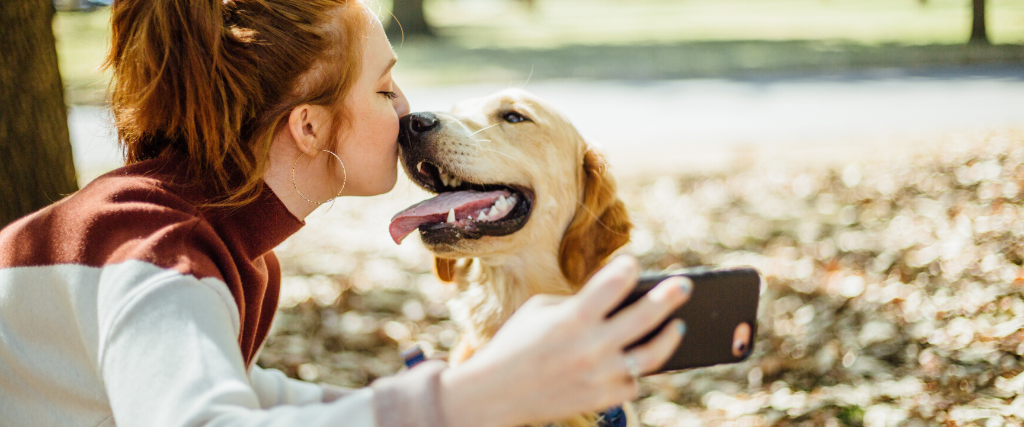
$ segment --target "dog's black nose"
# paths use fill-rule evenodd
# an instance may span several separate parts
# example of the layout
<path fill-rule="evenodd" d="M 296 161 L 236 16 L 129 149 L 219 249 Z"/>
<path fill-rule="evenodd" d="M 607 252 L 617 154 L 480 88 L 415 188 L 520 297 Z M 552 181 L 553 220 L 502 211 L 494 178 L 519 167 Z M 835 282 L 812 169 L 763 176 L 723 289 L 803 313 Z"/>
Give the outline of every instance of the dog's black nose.
<path fill-rule="evenodd" d="M 421 140 L 427 133 L 440 127 L 440 122 L 434 114 L 427 112 L 420 112 L 407 115 L 400 119 L 400 126 L 399 143 L 407 149 L 410 149 L 418 145 Z"/>
<path fill-rule="evenodd" d="M 410 126 L 412 131 L 416 133 L 424 133 L 436 128 L 439 122 L 433 114 L 427 113 L 418 113 L 411 116 L 410 121 Z"/>
<path fill-rule="evenodd" d="M 434 114 L 427 112 L 416 113 L 410 114 L 402 118 L 400 122 L 402 129 L 408 132 L 409 136 L 415 138 L 436 128 L 439 126 L 439 122 L 437 118 Z"/>

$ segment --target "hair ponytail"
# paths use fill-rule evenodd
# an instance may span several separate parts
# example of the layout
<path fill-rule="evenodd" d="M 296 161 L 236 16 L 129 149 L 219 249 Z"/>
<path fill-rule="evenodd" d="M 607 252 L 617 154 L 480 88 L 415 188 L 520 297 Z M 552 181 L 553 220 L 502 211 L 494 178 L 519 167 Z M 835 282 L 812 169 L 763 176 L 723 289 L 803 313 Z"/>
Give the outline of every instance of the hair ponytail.
<path fill-rule="evenodd" d="M 356 0 L 192 0 L 117 0 L 112 8 L 111 45 L 104 65 L 113 70 L 109 97 L 127 164 L 154 158 L 170 149 L 188 156 L 190 178 L 201 184 L 213 186 L 219 197 L 210 204 L 238 205 L 253 200 L 267 163 L 270 142 L 282 119 L 296 105 L 307 102 L 333 106 L 342 117 L 341 102 L 357 76 L 362 36 L 366 28 L 365 13 L 345 6 L 360 3 Z M 328 62 L 333 66 L 316 66 Z"/>

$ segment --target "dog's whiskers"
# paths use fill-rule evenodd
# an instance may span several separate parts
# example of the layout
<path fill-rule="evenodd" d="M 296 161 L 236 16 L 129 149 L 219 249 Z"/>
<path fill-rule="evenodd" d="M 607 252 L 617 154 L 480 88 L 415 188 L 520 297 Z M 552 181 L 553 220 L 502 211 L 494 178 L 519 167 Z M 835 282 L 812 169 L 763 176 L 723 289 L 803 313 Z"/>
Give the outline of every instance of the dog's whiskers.
<path fill-rule="evenodd" d="M 490 149 L 482 147 L 478 144 L 475 147 L 481 150 L 493 152 L 499 154 L 517 162 L 525 166 L 527 166 L 523 161 L 507 154 L 499 151 L 498 150 Z"/>
<path fill-rule="evenodd" d="M 479 142 L 491 142 L 491 140 L 487 139 L 479 139 L 475 141 Z"/>
<path fill-rule="evenodd" d="M 528 76 L 521 86 L 519 86 L 520 89 L 525 88 L 525 87 L 529 82 L 534 72 L 534 67 L 535 66 L 531 65 L 531 69 Z"/>
<path fill-rule="evenodd" d="M 474 132 L 469 135 L 472 136 L 483 131 L 496 126 L 500 124 L 501 123 L 495 123 L 495 124 L 485 127 Z"/>
<path fill-rule="evenodd" d="M 627 233 L 622 233 L 618 231 L 613 229 L 606 224 L 589 208 L 583 203 L 579 200 L 576 200 L 577 206 L 588 213 L 594 220 L 598 224 L 602 227 L 616 234 L 629 234 Z"/>

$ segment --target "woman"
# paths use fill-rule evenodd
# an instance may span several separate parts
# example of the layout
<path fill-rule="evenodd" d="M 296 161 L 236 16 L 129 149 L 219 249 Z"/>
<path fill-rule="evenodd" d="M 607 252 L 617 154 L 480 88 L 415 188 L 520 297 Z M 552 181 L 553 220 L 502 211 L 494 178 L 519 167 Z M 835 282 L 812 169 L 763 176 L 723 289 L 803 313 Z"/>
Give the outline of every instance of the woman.
<path fill-rule="evenodd" d="M 113 6 L 110 64 L 113 70 L 111 101 L 128 165 L 98 178 L 80 191 L 0 230 L 0 413 L 8 426 L 173 426 L 184 425 L 511 426 L 552 420 L 617 404 L 636 396 L 636 375 L 661 365 L 681 338 L 677 328 L 668 328 L 649 344 L 624 354 L 622 348 L 655 326 L 688 296 L 684 289 L 667 282 L 640 303 L 608 320 L 604 316 L 636 281 L 638 267 L 634 258 L 617 258 L 574 297 L 531 299 L 471 361 L 453 368 L 435 360 L 362 390 L 346 390 L 300 382 L 254 365 L 277 306 L 281 270 L 271 249 L 304 225 L 302 220 L 323 202 L 339 196 L 381 194 L 391 189 L 396 179 L 398 118 L 410 110 L 389 71 L 396 60 L 379 22 L 364 4 L 355 0 L 120 0 Z"/>

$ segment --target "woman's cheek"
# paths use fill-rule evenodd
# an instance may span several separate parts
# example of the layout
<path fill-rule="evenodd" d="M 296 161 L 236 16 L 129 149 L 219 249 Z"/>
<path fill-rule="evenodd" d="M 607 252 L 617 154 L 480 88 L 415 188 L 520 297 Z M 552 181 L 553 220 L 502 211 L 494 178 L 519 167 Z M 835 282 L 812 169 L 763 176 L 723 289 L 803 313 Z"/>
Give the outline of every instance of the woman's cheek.
<path fill-rule="evenodd" d="M 390 134 L 397 144 L 397 138 L 399 133 L 400 125 L 400 118 L 397 111 L 393 109 L 389 109 L 389 113 L 386 117 L 388 118 L 388 127 L 391 131 Z"/>
<path fill-rule="evenodd" d="M 383 194 L 393 189 L 397 181 L 397 175 L 398 171 L 397 164 L 397 156 L 394 161 L 390 162 L 389 166 L 386 166 L 381 169 L 383 173 L 378 182 L 380 186 L 373 192 L 376 194 Z"/>

